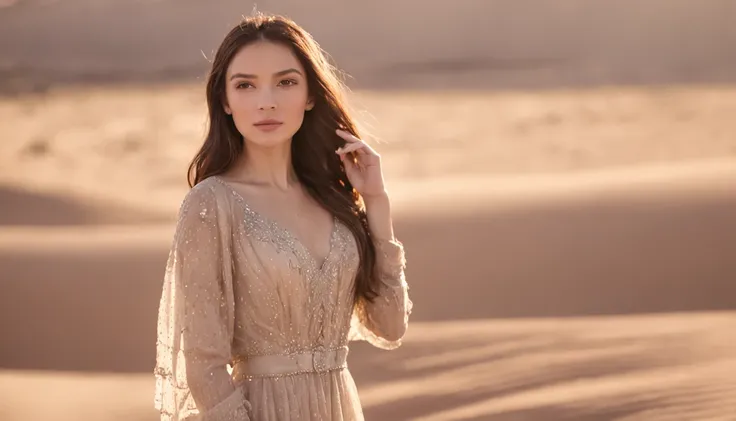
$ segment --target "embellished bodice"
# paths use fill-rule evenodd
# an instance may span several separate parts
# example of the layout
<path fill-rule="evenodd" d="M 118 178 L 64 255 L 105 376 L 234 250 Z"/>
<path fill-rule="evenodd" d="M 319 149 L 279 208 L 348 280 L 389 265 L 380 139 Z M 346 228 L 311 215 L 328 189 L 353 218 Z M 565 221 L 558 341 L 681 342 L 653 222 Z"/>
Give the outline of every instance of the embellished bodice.
<path fill-rule="evenodd" d="M 288 230 L 250 208 L 242 196 L 223 181 L 216 179 L 228 189 L 233 199 L 232 213 L 237 230 L 233 238 L 233 247 L 242 252 L 234 254 L 234 266 L 235 324 L 233 353 L 238 359 L 264 355 L 285 355 L 304 352 L 319 348 L 333 349 L 347 345 L 353 307 L 352 284 L 358 265 L 357 245 L 349 229 L 334 217 L 328 256 L 319 263 L 301 242 Z"/>

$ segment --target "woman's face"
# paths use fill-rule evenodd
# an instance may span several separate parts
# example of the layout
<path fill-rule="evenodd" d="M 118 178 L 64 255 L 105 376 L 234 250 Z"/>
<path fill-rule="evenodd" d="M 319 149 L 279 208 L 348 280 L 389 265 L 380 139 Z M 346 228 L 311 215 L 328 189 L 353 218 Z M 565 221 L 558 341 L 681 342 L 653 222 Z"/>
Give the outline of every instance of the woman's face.
<path fill-rule="evenodd" d="M 247 142 L 266 147 L 272 147 L 288 142 L 301 126 L 305 112 L 313 108 L 313 101 L 309 98 L 306 74 L 298 59 L 287 46 L 267 41 L 258 41 L 243 47 L 233 58 L 226 72 L 226 102 L 224 106 L 226 112 L 232 115 L 236 126 Z"/>

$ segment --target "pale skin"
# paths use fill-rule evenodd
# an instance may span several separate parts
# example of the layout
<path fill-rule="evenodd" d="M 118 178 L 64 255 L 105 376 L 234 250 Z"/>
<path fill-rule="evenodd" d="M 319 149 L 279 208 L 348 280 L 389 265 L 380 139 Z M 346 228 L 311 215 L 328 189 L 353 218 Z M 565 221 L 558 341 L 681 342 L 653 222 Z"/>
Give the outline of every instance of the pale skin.
<path fill-rule="evenodd" d="M 306 74 L 299 61 L 287 47 L 265 41 L 248 45 L 235 55 L 228 69 L 225 111 L 233 117 L 238 128 L 245 140 L 247 153 L 222 177 L 234 185 L 254 208 L 294 234 L 318 261 L 324 261 L 330 250 L 330 239 L 333 228 L 333 217 L 309 196 L 295 175 L 291 159 L 291 139 L 301 125 L 305 114 L 315 105 L 308 95 Z M 335 152 L 344 163 L 348 179 L 363 198 L 372 235 L 378 239 L 394 240 L 390 200 L 384 184 L 380 155 L 362 140 L 337 128 L 335 132 L 347 142 Z M 274 129 L 264 130 L 258 123 L 270 118 L 279 122 Z"/>

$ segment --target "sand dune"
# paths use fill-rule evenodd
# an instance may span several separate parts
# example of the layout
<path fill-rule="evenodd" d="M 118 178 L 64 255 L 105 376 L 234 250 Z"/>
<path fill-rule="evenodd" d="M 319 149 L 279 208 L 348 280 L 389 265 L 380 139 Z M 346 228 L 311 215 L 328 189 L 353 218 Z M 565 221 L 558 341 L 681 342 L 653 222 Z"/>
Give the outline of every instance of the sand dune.
<path fill-rule="evenodd" d="M 218 0 L 216 8 L 206 1 L 186 0 L 143 1 L 22 0 L 0 11 L 0 89 L 6 92 L 44 91 L 57 84 L 126 81 L 179 81 L 202 77 L 208 60 L 224 33 L 244 14 L 249 14 L 255 3 L 260 11 L 288 14 L 308 29 L 346 71 L 355 77 L 350 81 L 356 86 L 375 89 L 517 88 L 635 84 L 734 83 L 736 72 L 735 31 L 731 18 L 736 12 L 735 2 L 718 0 L 614 0 L 572 0 L 562 3 L 546 0 L 467 0 L 455 3 L 376 0 L 350 4 L 333 0 L 314 0 L 307 3 L 295 0 L 257 1 Z"/>
<path fill-rule="evenodd" d="M 648 167 L 726 160 L 736 157 L 736 124 L 731 116 L 736 114 L 736 90 L 732 87 L 671 87 L 642 89 L 616 88 L 540 92 L 472 93 L 452 92 L 432 93 L 407 91 L 387 92 L 356 91 L 350 98 L 357 113 L 375 139 L 372 143 L 383 155 L 386 176 L 390 183 L 412 180 L 447 178 L 449 184 L 457 177 L 499 178 L 493 185 L 507 185 L 509 176 L 532 175 L 542 179 L 548 174 L 576 174 L 594 181 L 596 171 L 622 169 L 632 183 L 646 174 Z M 205 125 L 205 109 L 199 84 L 152 88 L 140 87 L 101 87 L 80 91 L 64 88 L 49 94 L 0 99 L 0 120 L 10 122 L 0 127 L 0 179 L 9 186 L 90 200 L 171 218 L 186 190 L 184 175 L 189 161 L 201 143 Z M 538 185 L 534 179 L 511 184 Z M 445 189 L 462 189 L 463 181 Z"/>
<path fill-rule="evenodd" d="M 508 421 L 525 420 L 620 421 L 732 420 L 736 409 L 733 372 L 736 368 L 734 357 L 733 313 L 697 313 L 650 316 L 633 316 L 428 323 L 414 323 L 404 346 L 395 352 L 381 353 L 362 346 L 353 345 L 349 362 L 360 388 L 367 419 L 386 420 L 475 420 Z M 151 421 L 158 418 L 150 406 L 153 385 L 148 374 L 108 374 L 22 371 L 5 371 L 0 376 L 0 393 L 11 398 L 0 405 L 2 420 L 89 419 Z M 46 405 L 35 405 L 38 396 L 43 396 Z"/>
<path fill-rule="evenodd" d="M 68 194 L 62 194 L 55 192 L 36 192 L 30 191 L 26 188 L 0 186 L 0 201 L 2 208 L 0 215 L 0 226 L 63 226 L 119 224 L 144 224 L 156 221 L 161 222 L 164 218 L 140 209 L 123 208 L 98 201 L 88 197 L 75 198 Z"/>
<path fill-rule="evenodd" d="M 630 99 L 650 96 L 635 92 L 601 120 L 579 119 L 575 106 L 566 111 L 559 103 L 581 101 L 593 110 L 600 98 L 589 92 L 555 96 L 445 97 L 460 104 L 491 103 L 501 111 L 497 127 L 522 125 L 555 108 L 562 124 L 528 123 L 532 129 L 446 149 L 442 138 L 454 132 L 437 125 L 414 137 L 400 135 L 411 130 L 413 114 L 394 120 L 375 116 L 393 142 L 381 143 L 396 211 L 396 230 L 408 248 L 415 312 L 405 347 L 389 354 L 355 343 L 349 357 L 369 419 L 468 420 L 731 420 L 735 414 L 733 340 L 736 232 L 736 170 L 728 121 L 705 112 L 688 121 L 706 135 L 706 144 L 676 123 L 676 117 Z M 178 128 L 159 115 L 152 125 L 172 128 L 172 134 L 135 140 L 136 147 L 121 155 L 116 142 L 145 134 L 135 113 L 113 118 L 73 137 L 63 113 L 72 96 L 48 101 L 39 113 L 59 117 L 45 122 L 52 136 L 40 148 L 35 112 L 9 130 L 0 171 L 7 186 L 0 196 L 0 321 L 0 395 L 0 418 L 7 421 L 58 419 L 155 420 L 151 400 L 155 312 L 175 211 L 184 189 L 178 173 L 196 141 L 192 121 Z M 438 110 L 441 100 L 420 95 L 364 93 L 360 100 L 383 112 L 403 98 L 405 106 Z M 638 106 L 643 115 L 633 129 L 672 134 L 645 142 L 624 134 L 606 137 L 620 122 L 613 116 Z M 185 90 L 160 91 L 152 102 L 173 103 L 194 95 Z M 6 115 L 19 115 L 37 99 L 4 102 Z M 116 104 L 134 111 L 144 96 L 134 90 Z M 700 104 L 711 104 L 712 93 L 692 91 L 677 100 L 699 98 Z M 716 108 L 723 113 L 731 102 L 720 94 Z M 92 95 L 85 106 L 91 110 L 103 103 Z M 449 116 L 460 127 L 467 121 L 462 113 Z M 48 397 L 48 405 L 33 405 L 39 395 Z M 466 166 L 447 166 L 452 159 Z"/>
<path fill-rule="evenodd" d="M 410 252 L 412 291 L 417 304 L 407 343 L 398 352 L 384 353 L 359 343 L 353 346 L 350 360 L 370 419 L 477 420 L 558 419 L 581 421 L 643 419 L 660 421 L 682 419 L 729 419 L 736 409 L 733 391 L 734 350 L 733 322 L 736 233 L 736 194 L 724 187 L 736 182 L 736 173 L 713 170 L 708 182 L 678 184 L 674 176 L 637 187 L 627 182 L 578 189 L 576 194 L 529 195 L 528 191 L 509 189 L 468 214 L 462 205 L 468 200 L 461 195 L 456 207 L 413 213 L 408 203 L 401 205 L 396 229 Z M 0 229 L 0 265 L 3 269 L 0 320 L 23 319 L 23 323 L 3 324 L 0 334 L 10 346 L 1 349 L 0 393 L 14 397 L 0 407 L 7 420 L 44 420 L 47 409 L 27 405 L 35 389 L 54 395 L 61 407 L 85 419 L 153 420 L 155 415 L 150 407 L 152 352 L 155 330 L 155 311 L 171 225 L 136 227 L 111 226 L 42 228 L 23 227 Z M 110 406 L 98 403 L 102 395 L 114 401 Z M 577 191 L 570 180 L 565 191 Z M 63 392 L 89 390 L 85 394 Z"/>

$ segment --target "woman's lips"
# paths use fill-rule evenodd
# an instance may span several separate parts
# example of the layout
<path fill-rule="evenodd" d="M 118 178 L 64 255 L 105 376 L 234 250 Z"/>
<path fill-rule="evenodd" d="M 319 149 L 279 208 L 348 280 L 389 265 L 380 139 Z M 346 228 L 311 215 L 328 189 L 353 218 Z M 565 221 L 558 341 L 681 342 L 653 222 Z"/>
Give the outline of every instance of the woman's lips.
<path fill-rule="evenodd" d="M 269 132 L 278 129 L 282 124 L 281 122 L 273 120 L 268 120 L 264 121 L 258 122 L 254 124 L 258 129 L 262 131 Z"/>

